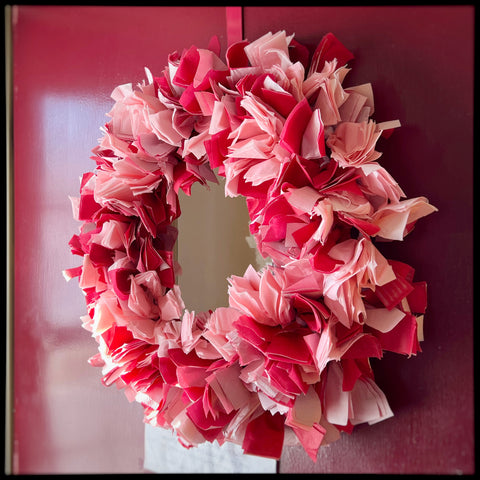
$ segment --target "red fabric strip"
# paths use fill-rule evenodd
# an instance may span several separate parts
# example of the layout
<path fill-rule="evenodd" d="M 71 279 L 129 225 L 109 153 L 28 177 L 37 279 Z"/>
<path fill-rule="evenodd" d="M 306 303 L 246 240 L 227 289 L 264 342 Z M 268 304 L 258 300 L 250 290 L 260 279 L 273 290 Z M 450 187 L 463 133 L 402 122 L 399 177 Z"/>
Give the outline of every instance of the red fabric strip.
<path fill-rule="evenodd" d="M 236 7 L 225 7 L 226 16 L 227 36 L 227 48 L 233 44 L 239 42 L 243 40 L 243 28 L 242 7 L 234 6 Z"/>

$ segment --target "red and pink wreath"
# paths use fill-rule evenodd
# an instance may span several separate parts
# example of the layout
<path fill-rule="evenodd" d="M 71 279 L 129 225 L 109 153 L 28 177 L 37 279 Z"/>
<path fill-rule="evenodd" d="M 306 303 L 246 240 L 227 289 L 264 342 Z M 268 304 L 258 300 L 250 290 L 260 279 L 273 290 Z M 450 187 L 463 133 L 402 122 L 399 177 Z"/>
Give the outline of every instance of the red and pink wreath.
<path fill-rule="evenodd" d="M 371 84 L 342 87 L 354 55 L 331 33 L 325 35 L 311 57 L 308 49 L 283 31 L 231 45 L 221 61 L 219 42 L 214 37 L 207 49 L 194 47 L 169 55 L 166 68 L 157 77 L 146 68 L 146 81 L 134 87 L 130 83 L 116 87 L 111 95 L 115 102 L 93 156 L 96 168 L 82 176 L 79 198 L 71 198 L 75 217 L 82 224 L 69 243 L 72 253 L 83 258 L 81 266 L 65 270 L 66 279 L 77 277 L 88 307 L 82 323 L 98 343 L 99 352 L 88 361 L 102 369 L 103 383 L 123 389 L 128 399 L 143 405 L 145 423 L 173 430 L 185 448 L 208 442 L 233 442 L 250 454 L 279 459 L 286 435 L 296 439 L 314 461 L 320 446 L 332 442 L 361 422 L 371 424 L 393 416 L 385 395 L 377 385 L 369 360 L 389 351 L 410 356 L 419 352 L 426 301 L 426 282 L 413 280 L 414 268 L 402 262 L 386 259 L 376 246 L 379 241 L 403 240 L 419 219 L 437 210 L 423 197 L 408 199 L 398 184 L 380 163 L 376 143 L 400 125 L 397 120 L 378 123 L 372 119 L 374 102 Z M 228 277 L 229 306 L 198 313 L 186 309 L 176 280 L 180 270 L 173 253 L 178 233 L 173 221 L 180 216 L 179 190 L 191 195 L 192 184 L 216 182 L 224 176 L 226 197 L 244 196 L 250 217 L 249 227 L 259 253 L 268 261 L 259 271 L 250 265 L 243 276 Z"/>

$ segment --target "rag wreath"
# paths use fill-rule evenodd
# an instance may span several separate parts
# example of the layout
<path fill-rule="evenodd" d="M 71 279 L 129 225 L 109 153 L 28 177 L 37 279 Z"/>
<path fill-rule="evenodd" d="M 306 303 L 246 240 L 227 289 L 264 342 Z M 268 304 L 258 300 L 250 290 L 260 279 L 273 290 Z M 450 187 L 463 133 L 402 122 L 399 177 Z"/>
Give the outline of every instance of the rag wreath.
<path fill-rule="evenodd" d="M 417 220 L 437 210 L 423 197 L 408 199 L 398 184 L 380 163 L 376 143 L 400 125 L 397 120 L 375 123 L 372 87 L 369 83 L 343 88 L 353 54 L 331 33 L 325 35 L 311 57 L 308 49 L 283 31 L 230 45 L 222 61 L 218 39 L 213 38 L 206 50 L 195 46 L 169 55 L 167 67 L 157 77 L 145 68 L 146 80 L 141 85 L 123 84 L 112 90 L 114 104 L 93 157 L 96 167 L 81 178 L 80 197 L 71 199 L 75 218 L 83 224 L 69 242 L 72 254 L 81 256 L 83 265 L 63 271 L 66 279 L 77 277 L 86 299 L 87 313 L 81 320 L 98 344 L 99 352 L 88 361 L 102 369 L 103 384 L 121 387 L 129 400 L 143 405 L 145 423 L 173 430 L 184 447 L 215 441 L 239 444 L 245 453 L 279 459 L 286 434 L 293 435 L 315 462 L 319 447 L 333 441 L 359 423 L 373 424 L 393 415 L 384 394 L 375 382 L 370 360 L 390 351 L 411 356 L 419 352 L 426 301 L 426 282 L 413 281 L 414 269 L 403 262 L 385 259 L 376 246 L 379 240 L 402 240 L 413 228 Z M 228 277 L 229 306 L 200 312 L 186 310 L 176 278 L 180 270 L 173 253 L 178 231 L 173 222 L 180 216 L 179 190 L 191 195 L 192 185 L 219 181 L 217 176 L 225 177 L 225 196 L 244 196 L 250 217 L 249 227 L 259 252 L 269 262 L 258 271 L 250 265 L 243 276 Z"/>

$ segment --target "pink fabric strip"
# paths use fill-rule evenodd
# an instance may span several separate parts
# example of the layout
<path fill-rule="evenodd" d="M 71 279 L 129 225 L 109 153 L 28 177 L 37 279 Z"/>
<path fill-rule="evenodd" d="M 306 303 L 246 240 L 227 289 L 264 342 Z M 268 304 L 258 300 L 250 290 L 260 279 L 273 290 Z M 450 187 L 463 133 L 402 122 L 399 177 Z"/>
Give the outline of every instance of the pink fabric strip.
<path fill-rule="evenodd" d="M 228 47 L 233 44 L 242 40 L 243 40 L 243 30 L 242 7 L 225 7 L 226 14 L 227 38 L 227 43 Z"/>

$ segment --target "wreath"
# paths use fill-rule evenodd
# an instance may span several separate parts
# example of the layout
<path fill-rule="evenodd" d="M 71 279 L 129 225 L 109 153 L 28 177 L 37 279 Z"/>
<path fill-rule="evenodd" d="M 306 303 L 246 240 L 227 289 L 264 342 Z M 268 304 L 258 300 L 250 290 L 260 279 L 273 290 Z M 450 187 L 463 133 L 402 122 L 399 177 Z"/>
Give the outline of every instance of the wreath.
<path fill-rule="evenodd" d="M 375 123 L 372 85 L 342 86 L 354 55 L 331 33 L 324 36 L 312 56 L 307 48 L 283 31 L 230 45 L 222 62 L 218 38 L 213 37 L 207 49 L 194 47 L 168 55 L 168 64 L 158 77 L 145 68 L 146 80 L 134 88 L 131 83 L 118 86 L 112 92 L 114 103 L 97 146 L 92 150 L 96 168 L 81 177 L 80 197 L 71 199 L 75 218 L 83 224 L 69 242 L 72 254 L 82 256 L 82 265 L 63 271 L 67 280 L 77 276 L 88 307 L 82 323 L 98 343 L 98 353 L 88 361 L 102 370 L 102 383 L 123 389 L 128 399 L 142 404 L 146 423 L 175 431 L 179 441 L 187 448 L 206 442 L 241 444 L 244 453 L 279 459 L 286 435 L 296 439 L 315 462 L 319 446 L 330 443 L 362 422 L 371 424 L 393 416 L 385 395 L 375 382 L 370 360 L 390 351 L 409 356 L 421 351 L 422 323 L 426 307 L 426 282 L 414 280 L 414 268 L 402 262 L 386 259 L 377 248 L 376 241 L 402 240 L 413 228 L 417 220 L 437 210 L 423 197 L 408 199 L 398 184 L 378 161 L 377 141 L 401 125 L 397 120 Z M 179 190 L 191 195 L 192 184 L 216 182 L 224 176 L 226 197 L 244 196 L 249 214 L 249 227 L 259 253 L 269 261 L 259 270 L 250 265 L 243 276 L 228 277 L 229 306 L 200 312 L 186 310 L 176 278 L 181 272 L 173 253 L 178 231 L 173 222 L 180 216 Z"/>

